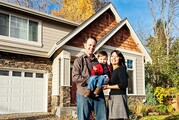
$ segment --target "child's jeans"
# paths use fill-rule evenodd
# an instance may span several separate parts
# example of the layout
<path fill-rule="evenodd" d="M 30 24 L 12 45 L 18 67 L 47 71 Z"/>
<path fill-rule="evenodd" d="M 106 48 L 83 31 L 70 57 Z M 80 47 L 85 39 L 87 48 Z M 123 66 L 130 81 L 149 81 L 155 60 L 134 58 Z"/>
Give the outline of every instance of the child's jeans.
<path fill-rule="evenodd" d="M 94 75 L 96 76 L 91 76 L 88 81 L 88 84 L 87 89 L 89 89 L 93 91 L 96 87 L 97 85 L 98 88 L 102 88 L 102 84 L 103 86 L 106 82 L 106 77 L 103 75 L 98 75 L 100 76 Z"/>

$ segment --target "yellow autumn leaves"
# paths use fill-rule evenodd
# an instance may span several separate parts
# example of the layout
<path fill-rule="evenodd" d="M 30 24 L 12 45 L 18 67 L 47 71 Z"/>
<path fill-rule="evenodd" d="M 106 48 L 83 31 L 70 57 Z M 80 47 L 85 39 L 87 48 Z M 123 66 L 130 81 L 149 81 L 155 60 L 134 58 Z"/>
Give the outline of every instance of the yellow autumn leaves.
<path fill-rule="evenodd" d="M 82 22 L 89 18 L 91 16 L 95 13 L 94 2 L 93 0 L 62 0 L 61 4 L 63 5 L 59 8 L 59 10 L 58 11 L 54 10 L 52 10 L 52 15 L 65 18 L 66 19 L 81 23 Z"/>

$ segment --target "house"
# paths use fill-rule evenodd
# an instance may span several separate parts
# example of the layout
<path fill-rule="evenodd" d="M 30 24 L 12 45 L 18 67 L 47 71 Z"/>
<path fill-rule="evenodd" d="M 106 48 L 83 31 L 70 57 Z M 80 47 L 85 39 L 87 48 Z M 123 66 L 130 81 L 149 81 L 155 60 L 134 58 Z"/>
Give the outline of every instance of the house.
<path fill-rule="evenodd" d="M 119 16 L 114 7 L 111 3 L 108 4 L 87 20 L 81 24 L 77 23 L 57 17 L 52 16 L 13 4 L 0 1 L 0 95 L 0 114 L 39 112 L 57 112 L 60 114 L 72 114 L 75 107 L 75 91 L 76 89 L 74 84 L 71 80 L 71 67 L 72 69 L 74 59 L 84 53 L 83 44 L 83 39 L 89 35 L 95 36 L 98 41 L 96 51 L 105 50 L 109 55 L 112 50 L 117 49 L 123 53 L 125 57 L 129 75 L 129 81 L 128 92 L 129 100 L 134 100 L 140 98 L 140 100 L 145 99 L 145 76 L 144 65 L 147 61 L 151 62 L 151 58 L 130 24 L 127 18 L 123 19 Z"/>

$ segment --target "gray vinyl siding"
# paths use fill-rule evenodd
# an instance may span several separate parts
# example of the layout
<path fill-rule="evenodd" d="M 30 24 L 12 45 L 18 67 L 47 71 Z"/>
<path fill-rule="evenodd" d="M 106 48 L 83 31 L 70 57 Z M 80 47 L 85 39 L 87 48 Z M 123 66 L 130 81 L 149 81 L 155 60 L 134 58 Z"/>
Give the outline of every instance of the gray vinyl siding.
<path fill-rule="evenodd" d="M 44 45 L 42 49 L 47 52 L 49 52 L 49 51 L 53 46 L 56 42 L 60 40 L 70 32 L 74 29 L 67 26 L 65 26 L 61 24 L 57 25 L 58 24 L 52 24 L 45 22 L 43 22 L 43 27 L 42 29 L 43 33 L 42 31 L 43 35 L 42 33 L 43 45 Z"/>
<path fill-rule="evenodd" d="M 144 84 L 145 80 L 143 79 L 144 77 L 143 68 L 144 70 L 142 63 L 142 56 L 137 56 L 136 67 L 136 71 L 137 69 L 136 74 L 136 80 L 137 84 L 136 82 L 137 88 L 137 94 L 143 94 L 141 95 L 145 94 L 144 91 L 145 91 L 144 88 Z"/>

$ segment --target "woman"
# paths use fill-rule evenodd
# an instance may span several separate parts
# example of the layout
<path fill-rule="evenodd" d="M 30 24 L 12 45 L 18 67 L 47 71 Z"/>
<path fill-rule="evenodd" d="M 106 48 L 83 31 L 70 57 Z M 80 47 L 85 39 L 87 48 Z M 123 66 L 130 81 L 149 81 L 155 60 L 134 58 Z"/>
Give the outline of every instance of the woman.
<path fill-rule="evenodd" d="M 103 88 L 106 89 L 111 89 L 110 93 L 109 94 L 109 102 L 108 100 L 109 106 L 109 119 L 112 120 L 129 119 L 129 111 L 128 107 L 127 102 L 126 88 L 128 87 L 128 75 L 126 69 L 125 60 L 123 55 L 120 51 L 116 50 L 113 50 L 111 53 L 110 60 L 112 71 L 111 79 L 110 80 L 109 85 L 104 85 Z"/>

